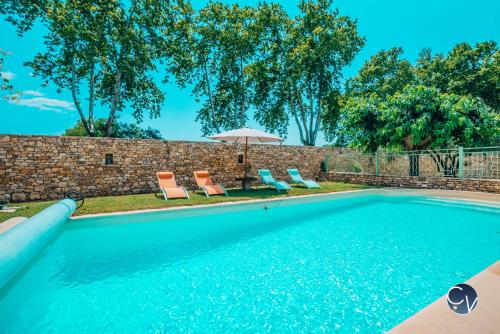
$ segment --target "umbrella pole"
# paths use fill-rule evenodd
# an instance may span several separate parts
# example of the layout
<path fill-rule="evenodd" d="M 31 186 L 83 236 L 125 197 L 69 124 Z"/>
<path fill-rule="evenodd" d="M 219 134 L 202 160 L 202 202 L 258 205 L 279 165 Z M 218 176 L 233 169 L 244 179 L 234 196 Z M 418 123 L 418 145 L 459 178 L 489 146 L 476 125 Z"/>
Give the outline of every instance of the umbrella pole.
<path fill-rule="evenodd" d="M 245 160 L 244 175 L 245 179 L 247 177 L 247 173 L 248 159 L 248 137 L 246 137 L 245 146 Z"/>

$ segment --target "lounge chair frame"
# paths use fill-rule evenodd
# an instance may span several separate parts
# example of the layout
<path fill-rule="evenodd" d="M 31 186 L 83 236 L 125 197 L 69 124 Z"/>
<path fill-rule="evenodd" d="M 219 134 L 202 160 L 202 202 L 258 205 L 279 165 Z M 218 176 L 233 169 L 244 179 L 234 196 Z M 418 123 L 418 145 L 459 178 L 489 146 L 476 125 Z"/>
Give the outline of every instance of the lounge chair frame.
<path fill-rule="evenodd" d="M 315 181 L 313 180 L 305 180 L 301 175 L 299 170 L 297 169 L 287 169 L 288 174 L 291 178 L 291 184 L 300 185 L 304 186 L 308 189 L 317 189 L 322 187 Z M 308 183 L 310 183 L 312 182 L 318 186 L 312 186 Z M 298 173 L 294 175 L 292 175 L 292 171 L 296 171 Z"/>
<path fill-rule="evenodd" d="M 205 186 L 199 185 L 199 188 L 203 190 L 205 195 L 207 196 L 205 197 L 210 197 L 210 195 L 209 195 L 207 190 Z M 218 184 L 222 189 L 224 192 L 225 196 L 229 196 L 228 195 L 226 188 L 221 184 Z"/>
<path fill-rule="evenodd" d="M 279 193 L 282 190 L 286 192 L 287 191 L 293 191 L 293 189 L 287 182 L 283 181 L 279 181 L 273 178 L 272 173 L 268 170 L 270 174 L 270 177 L 275 181 L 265 181 L 264 182 L 263 177 L 260 173 L 261 170 L 258 171 L 262 183 L 266 185 L 270 185 L 274 187 Z M 280 190 L 278 186 L 275 184 L 280 184 L 278 183 L 283 183 L 287 185 L 289 188 Z"/>
<path fill-rule="evenodd" d="M 165 200 L 168 200 L 169 199 L 167 193 L 164 189 L 165 188 L 160 188 L 161 191 Z M 186 188 L 182 186 L 180 186 L 186 195 L 188 200 L 189 199 L 190 199 L 189 193 L 188 192 Z"/>
<path fill-rule="evenodd" d="M 225 194 L 223 195 L 228 196 L 227 190 L 226 189 L 222 184 L 218 183 L 218 184 L 214 183 L 209 172 L 207 171 L 194 171 L 195 181 L 196 179 L 196 184 L 198 185 L 199 189 L 203 190 L 204 193 L 206 197 L 210 197 L 209 191 L 207 190 L 207 186 L 218 186 L 222 189 L 223 193 L 211 194 L 214 195 L 220 195 Z M 203 176 L 207 178 L 205 180 L 210 182 L 201 182 L 207 184 L 201 184 L 200 185 L 199 178 L 202 178 L 198 175 L 202 173 L 206 173 L 207 174 Z"/>

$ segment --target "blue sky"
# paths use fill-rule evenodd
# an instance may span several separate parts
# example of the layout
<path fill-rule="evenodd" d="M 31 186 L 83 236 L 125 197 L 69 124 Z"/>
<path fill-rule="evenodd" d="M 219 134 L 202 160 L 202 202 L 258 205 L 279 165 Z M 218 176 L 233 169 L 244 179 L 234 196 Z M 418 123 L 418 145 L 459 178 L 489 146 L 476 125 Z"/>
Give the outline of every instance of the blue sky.
<path fill-rule="evenodd" d="M 364 61 L 379 50 L 399 46 L 403 47 L 407 58 L 414 62 L 421 48 L 428 47 L 435 52 L 448 52 L 456 43 L 465 41 L 471 43 L 489 40 L 500 41 L 500 25 L 498 21 L 500 10 L 500 1 L 486 0 L 467 1 L 463 0 L 406 0 L 360 0 L 356 1 L 339 0 L 333 2 L 342 14 L 358 19 L 360 33 L 367 38 L 366 46 L 358 55 L 352 65 L 344 71 L 345 78 L 355 75 Z M 11 52 L 6 61 L 3 75 L 11 76 L 16 89 L 26 92 L 22 105 L 0 100 L 0 133 L 59 135 L 78 120 L 78 115 L 73 109 L 69 92 L 57 93 L 54 85 L 41 88 L 41 80 L 30 76 L 30 70 L 21 64 L 30 59 L 43 45 L 43 28 L 37 27 L 20 39 L 11 25 L 2 21 L 0 25 L 0 48 Z M 141 124 L 159 129 L 166 140 L 204 140 L 201 136 L 200 126 L 195 120 L 197 110 L 199 106 L 191 95 L 190 89 L 180 89 L 174 83 L 162 86 L 167 95 L 166 100 L 162 108 L 162 116 L 156 119 L 147 119 Z M 286 144 L 300 144 L 296 127 L 291 123 Z M 274 0 L 282 5 L 292 15 L 297 14 L 296 1 Z M 121 117 L 121 121 L 134 121 L 126 111 Z M 201 7 L 209 1 L 193 0 L 195 7 Z M 255 4 L 259 1 L 239 1 L 240 4 Z M 318 144 L 325 144 L 324 140 L 320 138 Z M 248 124 L 259 128 L 253 121 Z"/>

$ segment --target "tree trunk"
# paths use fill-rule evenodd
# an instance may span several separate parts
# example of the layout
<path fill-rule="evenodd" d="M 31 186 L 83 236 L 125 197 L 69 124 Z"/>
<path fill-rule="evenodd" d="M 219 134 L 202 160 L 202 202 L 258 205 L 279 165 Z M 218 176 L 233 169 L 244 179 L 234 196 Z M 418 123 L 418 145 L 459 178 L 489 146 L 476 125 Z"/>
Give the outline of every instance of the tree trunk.
<path fill-rule="evenodd" d="M 89 96 L 88 117 L 88 122 L 90 130 L 93 134 L 95 134 L 94 121 L 93 113 L 94 109 L 95 81 L 95 64 L 91 64 L 91 71 L 89 83 Z"/>
<path fill-rule="evenodd" d="M 120 97 L 121 79 L 121 72 L 122 71 L 118 70 L 117 71 L 115 82 L 114 93 L 113 101 L 110 112 L 105 127 L 105 136 L 108 137 L 112 137 L 113 127 L 115 120 L 116 113 L 118 106 Z"/>
<path fill-rule="evenodd" d="M 211 88 L 209 76 L 208 71 L 208 62 L 206 58 L 207 57 L 203 57 L 203 66 L 205 85 L 206 91 L 209 99 L 210 109 L 212 116 L 212 123 L 213 127 L 218 134 L 220 132 L 220 128 L 216 118 L 216 114 L 214 104 L 214 100 Z"/>
<path fill-rule="evenodd" d="M 419 154 L 415 154 L 410 152 L 408 157 L 409 161 L 409 176 L 419 176 Z"/>
<path fill-rule="evenodd" d="M 91 127 L 88 120 L 87 119 L 84 114 L 77 95 L 77 87 L 76 70 L 74 64 L 74 59 L 72 59 L 71 72 L 71 90 L 72 98 L 85 130 L 90 137 L 95 137 L 95 132 L 92 125 L 92 127 Z"/>
<path fill-rule="evenodd" d="M 241 56 L 240 57 L 240 127 L 244 127 L 246 122 L 245 115 L 246 111 L 245 110 L 245 94 L 244 79 L 243 60 Z"/>
<path fill-rule="evenodd" d="M 300 114 L 300 123 L 297 118 L 297 125 L 298 123 L 300 133 L 303 133 L 304 135 L 301 139 L 302 144 L 306 146 L 314 146 L 312 145 L 311 144 L 311 130 L 308 125 L 308 121 L 307 114 L 310 111 L 307 111 L 302 99 L 302 97 L 298 90 L 296 88 L 295 95 L 295 96 L 297 100 L 297 104 L 299 108 Z"/>
<path fill-rule="evenodd" d="M 299 117 L 298 117 L 296 108 L 292 98 L 289 99 L 290 110 L 293 116 L 299 130 L 300 140 L 303 144 L 304 143 L 304 139 L 305 140 L 302 127 L 300 123 Z"/>
<path fill-rule="evenodd" d="M 454 153 L 444 153 L 444 159 L 440 153 L 433 150 L 428 150 L 429 154 L 434 161 L 436 165 L 438 172 L 442 173 L 444 177 L 456 177 L 458 173 L 458 154 Z"/>

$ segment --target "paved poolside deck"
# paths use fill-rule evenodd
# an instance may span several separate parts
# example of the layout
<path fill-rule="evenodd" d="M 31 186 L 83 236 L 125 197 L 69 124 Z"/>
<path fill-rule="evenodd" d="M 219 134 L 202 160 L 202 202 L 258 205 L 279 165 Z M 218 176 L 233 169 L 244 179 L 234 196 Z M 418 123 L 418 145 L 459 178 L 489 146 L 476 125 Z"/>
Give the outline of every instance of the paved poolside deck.
<path fill-rule="evenodd" d="M 462 333 L 489 334 L 500 333 L 500 261 L 498 261 L 466 282 L 474 288 L 478 295 L 478 300 L 476 308 L 470 313 L 466 315 L 459 315 L 450 310 L 447 303 L 447 297 L 443 296 L 387 333 L 392 334 L 464 334 Z"/>
<path fill-rule="evenodd" d="M 0 234 L 4 233 L 5 232 L 15 226 L 21 223 L 27 219 L 26 217 L 15 217 L 7 220 L 0 224 Z"/>
<path fill-rule="evenodd" d="M 439 197 L 443 197 L 451 199 L 472 200 L 472 201 L 492 203 L 499 204 L 500 202 L 500 194 L 489 193 L 481 192 L 459 191 L 451 190 L 429 190 L 414 189 L 410 190 L 406 190 L 404 191 L 418 192 L 422 194 L 432 196 Z"/>

